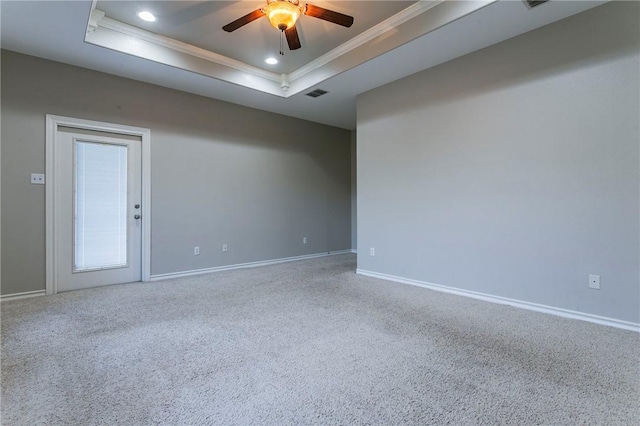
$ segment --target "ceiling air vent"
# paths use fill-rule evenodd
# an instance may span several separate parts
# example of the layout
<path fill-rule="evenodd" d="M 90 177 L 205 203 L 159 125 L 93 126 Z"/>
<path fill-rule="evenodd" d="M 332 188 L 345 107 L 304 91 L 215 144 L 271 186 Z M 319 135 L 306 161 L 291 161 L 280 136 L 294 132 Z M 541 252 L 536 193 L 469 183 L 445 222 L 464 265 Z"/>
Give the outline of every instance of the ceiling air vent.
<path fill-rule="evenodd" d="M 308 96 L 315 98 L 319 97 L 328 93 L 329 92 L 319 89 L 317 89 L 313 91 L 306 94 Z"/>
<path fill-rule="evenodd" d="M 530 9 L 531 8 L 538 6 L 548 1 L 549 0 L 524 0 L 524 1 Z"/>

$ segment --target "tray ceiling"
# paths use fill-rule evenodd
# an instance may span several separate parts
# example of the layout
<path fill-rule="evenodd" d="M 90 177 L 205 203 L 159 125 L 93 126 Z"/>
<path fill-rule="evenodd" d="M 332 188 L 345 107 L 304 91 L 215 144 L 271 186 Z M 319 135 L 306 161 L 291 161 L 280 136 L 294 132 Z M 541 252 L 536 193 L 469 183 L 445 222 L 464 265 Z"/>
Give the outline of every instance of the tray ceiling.
<path fill-rule="evenodd" d="M 316 59 L 417 2 L 414 1 L 316 1 L 312 4 L 354 16 L 353 27 L 347 28 L 308 16 L 302 16 L 296 25 L 302 46 L 299 50 L 289 51 L 285 43 L 284 56 L 279 55 L 281 32 L 272 27 L 265 16 L 231 33 L 221 30 L 224 25 L 250 12 L 265 6 L 266 1 L 254 1 L 97 1 L 96 9 L 104 11 L 106 17 L 172 39 L 272 72 L 288 74 Z M 152 12 L 158 19 L 154 22 L 146 22 L 137 17 L 137 13 L 144 10 Z M 267 57 L 276 57 L 280 62 L 272 66 L 265 63 Z"/>
<path fill-rule="evenodd" d="M 308 89 L 320 82 L 372 59 L 433 29 L 433 25 L 424 25 L 424 19 L 417 18 L 441 4 L 445 0 L 415 1 L 317 1 L 314 5 L 356 17 L 353 27 L 347 28 L 305 15 L 301 16 L 296 26 L 303 48 L 292 51 L 283 46 L 283 55 L 279 55 L 282 34 L 263 17 L 229 33 L 221 29 L 224 25 L 266 5 L 267 1 L 210 1 L 192 2 L 170 1 L 163 2 L 143 1 L 116 2 L 112 1 L 94 1 L 87 27 L 86 42 L 201 74 L 270 94 L 286 98 Z M 449 2 L 453 18 L 457 18 L 490 4 L 495 0 L 477 0 L 473 2 Z M 158 18 L 153 22 L 145 22 L 137 16 L 140 11 L 150 12 Z M 272 65 L 265 64 L 266 58 L 277 58 L 279 63 Z M 404 33 L 397 29 L 404 24 L 412 24 Z"/>

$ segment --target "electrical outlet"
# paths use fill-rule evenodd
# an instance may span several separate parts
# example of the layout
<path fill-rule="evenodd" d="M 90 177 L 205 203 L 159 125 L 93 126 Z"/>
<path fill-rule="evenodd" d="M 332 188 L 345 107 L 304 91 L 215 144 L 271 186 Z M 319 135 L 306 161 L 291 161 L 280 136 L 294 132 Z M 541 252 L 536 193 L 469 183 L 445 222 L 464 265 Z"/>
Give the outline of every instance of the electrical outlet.
<path fill-rule="evenodd" d="M 31 173 L 31 178 L 30 182 L 31 184 L 35 184 L 44 185 L 45 183 L 45 174 Z"/>
<path fill-rule="evenodd" d="M 200 248 L 199 246 L 195 246 L 194 249 L 194 255 L 200 255 Z"/>
<path fill-rule="evenodd" d="M 222 244 L 222 251 L 224 252 L 228 252 L 228 244 L 224 243 L 226 244 Z"/>
<path fill-rule="evenodd" d="M 308 243 L 308 239 L 305 235 L 302 240 L 303 244 L 307 244 Z"/>
<path fill-rule="evenodd" d="M 588 284 L 589 288 L 596 289 L 600 289 L 600 276 L 598 275 L 589 275 L 589 279 Z"/>
<path fill-rule="evenodd" d="M 371 247 L 369 252 L 370 254 L 370 256 L 375 256 L 375 248 Z"/>

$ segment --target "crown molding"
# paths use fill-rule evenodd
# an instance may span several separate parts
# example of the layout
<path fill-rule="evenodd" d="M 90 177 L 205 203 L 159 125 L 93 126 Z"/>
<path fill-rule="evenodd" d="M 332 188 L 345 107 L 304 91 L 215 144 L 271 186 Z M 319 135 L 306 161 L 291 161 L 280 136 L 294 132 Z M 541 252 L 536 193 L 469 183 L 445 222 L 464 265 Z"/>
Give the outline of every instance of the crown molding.
<path fill-rule="evenodd" d="M 167 37 L 162 36 L 107 17 L 104 12 L 96 8 L 96 0 L 93 1 L 84 41 L 121 51 L 125 51 L 114 44 L 104 43 L 105 37 L 100 37 L 94 33 L 100 28 L 142 41 L 215 64 L 252 76 L 278 83 L 281 89 L 280 93 L 275 93 L 271 90 L 267 90 L 252 83 L 250 78 L 245 78 L 245 82 L 230 81 L 237 84 L 283 97 L 291 96 L 301 91 L 289 92 L 290 85 L 294 81 L 312 72 L 320 69 L 332 61 L 373 40 L 381 35 L 427 11 L 446 0 L 421 0 L 362 33 L 345 43 L 294 71 L 288 74 L 279 74 L 262 69 L 211 51 Z M 208 76 L 228 81 L 224 76 L 213 73 L 207 73 Z M 194 72 L 199 72 L 186 67 L 183 69 Z M 329 78 L 339 72 L 326 76 Z M 126 50 L 125 53 L 136 54 Z"/>
<path fill-rule="evenodd" d="M 87 34 L 93 33 L 98 27 L 100 21 L 105 18 L 105 12 L 99 10 L 93 9 L 92 9 L 88 23 L 86 31 Z M 95 3 L 92 5 L 95 6 Z"/>
<path fill-rule="evenodd" d="M 99 26 L 145 41 L 222 65 L 253 75 L 281 83 L 284 93 L 291 82 L 321 67 L 343 55 L 423 13 L 446 0 L 434 0 L 432 1 L 419 1 L 346 42 L 294 71 L 288 74 L 279 74 L 262 69 L 211 51 L 150 32 L 107 17 L 104 12 L 98 9 L 91 10 L 87 33 L 93 32 Z"/>

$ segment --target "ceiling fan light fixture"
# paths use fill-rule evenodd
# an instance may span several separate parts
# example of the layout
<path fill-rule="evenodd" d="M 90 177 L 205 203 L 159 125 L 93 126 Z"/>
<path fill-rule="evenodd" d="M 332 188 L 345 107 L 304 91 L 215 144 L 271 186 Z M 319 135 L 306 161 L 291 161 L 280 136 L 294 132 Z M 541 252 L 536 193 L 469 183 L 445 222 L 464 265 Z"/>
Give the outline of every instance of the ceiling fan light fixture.
<path fill-rule="evenodd" d="M 263 10 L 273 27 L 282 31 L 292 28 L 296 23 L 302 12 L 301 7 L 287 0 L 271 0 L 267 6 Z"/>

